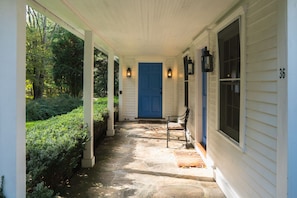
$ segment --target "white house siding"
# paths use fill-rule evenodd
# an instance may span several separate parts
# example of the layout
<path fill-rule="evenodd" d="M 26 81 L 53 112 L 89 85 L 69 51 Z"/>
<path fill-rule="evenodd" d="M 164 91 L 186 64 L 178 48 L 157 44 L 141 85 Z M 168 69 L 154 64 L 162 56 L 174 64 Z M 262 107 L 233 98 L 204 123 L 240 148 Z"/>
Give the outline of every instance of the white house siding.
<path fill-rule="evenodd" d="M 276 178 L 277 118 L 277 31 L 277 1 L 265 0 L 251 0 L 244 3 L 246 24 L 246 38 L 245 55 L 246 64 L 242 68 L 241 72 L 245 72 L 245 80 L 240 83 L 245 83 L 245 103 L 246 103 L 244 120 L 245 126 L 245 142 L 242 149 L 230 141 L 218 132 L 218 80 L 218 67 L 216 64 L 214 72 L 209 75 L 208 102 L 208 158 L 212 160 L 217 171 L 217 179 L 227 196 L 252 197 L 276 197 Z M 211 41 L 216 44 L 216 39 Z M 243 89 L 241 93 L 244 93 Z"/>
<path fill-rule="evenodd" d="M 137 117 L 137 107 L 136 102 L 137 98 L 136 91 L 136 85 L 137 67 L 135 59 L 131 58 L 123 58 L 123 60 L 121 60 L 122 74 L 122 94 L 118 97 L 121 97 L 119 99 L 123 101 L 120 103 L 124 105 L 119 107 L 120 111 L 119 113 L 120 115 L 120 120 L 124 121 L 133 120 Z M 126 77 L 126 72 L 128 67 L 130 67 L 132 72 L 132 76 L 130 78 Z"/>
<path fill-rule="evenodd" d="M 185 80 L 184 79 L 184 68 L 183 57 L 182 55 L 177 57 L 177 64 L 178 62 L 177 69 L 177 88 L 176 86 L 177 94 L 177 98 L 176 104 L 177 114 L 180 115 L 185 112 L 185 98 L 184 91 L 185 93 L 184 84 Z"/>
<path fill-rule="evenodd" d="M 138 115 L 138 64 L 142 62 L 162 63 L 163 74 L 162 75 L 163 80 L 162 85 L 163 88 L 162 93 L 162 100 L 163 98 L 162 107 L 162 117 L 165 118 L 169 115 L 176 115 L 177 111 L 176 99 L 177 89 L 177 78 L 179 78 L 177 70 L 177 65 L 176 58 L 168 57 L 122 57 L 121 63 L 122 71 L 122 93 L 120 96 L 120 98 L 122 106 L 119 107 L 120 111 L 120 117 L 119 115 L 121 121 L 133 121 Z M 126 77 L 126 71 L 129 66 L 132 71 L 132 77 L 130 78 Z M 173 78 L 167 78 L 167 72 L 170 67 L 173 72 Z"/>
<path fill-rule="evenodd" d="M 165 64 L 163 64 L 163 117 L 166 118 L 167 118 L 168 115 L 176 115 L 177 111 L 176 100 L 177 102 L 177 96 L 176 98 L 177 92 L 177 80 L 178 76 L 177 69 L 177 65 L 176 58 L 167 58 L 165 62 Z M 173 75 L 172 78 L 168 78 L 167 75 L 168 69 L 171 68 L 173 73 L 171 74 Z"/>

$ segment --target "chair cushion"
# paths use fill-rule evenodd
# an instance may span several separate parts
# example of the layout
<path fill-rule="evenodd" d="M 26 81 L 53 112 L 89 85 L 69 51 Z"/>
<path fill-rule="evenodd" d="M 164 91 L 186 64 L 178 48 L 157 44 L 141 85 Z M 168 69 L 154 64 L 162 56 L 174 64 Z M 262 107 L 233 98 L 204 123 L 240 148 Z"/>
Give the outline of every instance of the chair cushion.
<path fill-rule="evenodd" d="M 169 122 L 168 125 L 168 129 L 173 130 L 182 130 L 185 128 L 181 125 L 183 124 L 173 122 Z"/>

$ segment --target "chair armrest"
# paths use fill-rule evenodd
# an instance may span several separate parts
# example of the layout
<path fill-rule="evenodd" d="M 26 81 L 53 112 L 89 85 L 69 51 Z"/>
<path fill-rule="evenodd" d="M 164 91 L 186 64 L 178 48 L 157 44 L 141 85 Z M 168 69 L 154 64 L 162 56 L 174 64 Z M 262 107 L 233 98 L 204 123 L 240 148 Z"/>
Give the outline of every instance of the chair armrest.
<path fill-rule="evenodd" d="M 169 122 L 180 122 L 181 120 L 181 123 L 186 122 L 186 121 L 188 118 L 190 110 L 188 107 L 186 111 L 184 114 L 180 115 L 172 115 L 168 116 L 167 124 Z"/>

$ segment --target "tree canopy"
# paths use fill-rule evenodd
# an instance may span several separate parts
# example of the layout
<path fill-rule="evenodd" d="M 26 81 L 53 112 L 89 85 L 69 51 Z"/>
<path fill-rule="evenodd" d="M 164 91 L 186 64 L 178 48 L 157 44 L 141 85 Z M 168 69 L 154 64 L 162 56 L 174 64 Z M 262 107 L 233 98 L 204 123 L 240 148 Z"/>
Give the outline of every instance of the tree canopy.
<path fill-rule="evenodd" d="M 84 52 L 83 41 L 74 35 L 64 29 L 60 28 L 55 35 L 52 44 L 52 50 L 54 62 L 53 71 L 53 75 L 55 83 L 59 88 L 61 92 L 69 93 L 71 96 L 78 97 L 83 87 L 83 54 Z"/>
<path fill-rule="evenodd" d="M 42 97 L 45 90 L 45 85 L 51 84 L 51 75 L 50 73 L 52 65 L 52 56 L 50 46 L 53 36 L 56 30 L 57 24 L 49 20 L 44 16 L 34 10 L 28 6 L 27 9 L 26 41 L 26 77 L 29 82 L 29 84 L 32 83 L 33 94 L 33 98 L 37 99 Z"/>
<path fill-rule="evenodd" d="M 83 65 L 84 41 L 74 35 L 31 8 L 27 6 L 27 24 L 26 31 L 27 35 L 26 48 L 27 53 L 26 58 L 26 83 L 27 95 L 32 95 L 34 100 L 44 96 L 48 97 L 65 93 L 75 97 L 82 97 L 83 81 Z M 94 53 L 94 97 L 103 97 L 107 95 L 107 55 L 95 48 Z M 118 64 L 115 60 L 115 82 L 115 88 L 114 93 L 117 94 L 118 86 Z"/>

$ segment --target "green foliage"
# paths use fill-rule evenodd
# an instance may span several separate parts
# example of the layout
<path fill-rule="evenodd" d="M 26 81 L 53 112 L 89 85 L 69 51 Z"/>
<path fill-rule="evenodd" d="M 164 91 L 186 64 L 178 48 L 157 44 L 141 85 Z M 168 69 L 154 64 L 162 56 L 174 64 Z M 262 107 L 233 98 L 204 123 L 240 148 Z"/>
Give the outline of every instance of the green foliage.
<path fill-rule="evenodd" d="M 26 97 L 36 99 L 41 98 L 44 96 L 49 97 L 65 93 L 76 97 L 82 95 L 83 77 L 83 41 L 71 33 L 56 24 L 43 15 L 28 6 L 27 5 L 26 22 L 27 22 L 26 31 Z M 105 97 L 107 94 L 107 75 L 108 59 L 107 55 L 95 48 L 94 53 L 94 97 Z M 116 96 L 118 93 L 118 86 L 119 66 L 118 61 L 114 61 L 114 92 Z"/>
<path fill-rule="evenodd" d="M 55 190 L 54 189 L 73 174 L 73 170 L 79 167 L 80 162 L 85 143 L 88 141 L 87 130 L 83 125 L 83 107 L 81 106 L 68 113 L 63 115 L 53 117 L 47 120 L 31 123 L 27 125 L 26 145 L 27 187 L 28 197 L 49 197 L 53 195 L 48 188 Z M 94 122 L 99 122 L 105 119 L 103 118 L 108 115 L 107 106 L 107 98 L 99 98 L 94 101 Z"/>
<path fill-rule="evenodd" d="M 103 97 L 107 96 L 107 91 L 108 73 L 108 59 L 107 55 L 103 53 L 96 49 L 95 48 L 94 55 L 94 96 L 97 97 Z"/>
<path fill-rule="evenodd" d="M 0 198 L 5 198 L 3 191 L 4 185 L 4 176 L 1 176 L 0 183 Z"/>
<path fill-rule="evenodd" d="M 50 98 L 43 99 L 38 99 L 27 102 L 26 109 L 26 121 L 44 120 L 54 116 L 64 114 L 71 111 L 72 110 L 81 105 L 82 105 L 82 100 L 78 98 L 74 98 L 67 95 L 61 95 L 61 96 Z"/>
<path fill-rule="evenodd" d="M 31 193 L 27 193 L 27 198 L 53 198 L 54 196 L 54 191 L 50 189 L 44 185 L 44 182 L 40 182 L 42 183 L 38 183 L 33 189 L 33 192 Z"/>
<path fill-rule="evenodd" d="M 106 98 L 101 98 L 95 99 L 93 109 L 94 109 L 93 116 L 94 122 L 103 121 L 103 117 L 104 117 L 108 116 L 107 103 L 107 98 L 105 97 Z"/>
<path fill-rule="evenodd" d="M 39 122 L 41 121 L 29 121 L 31 122 L 26 122 L 26 129 L 30 128 L 31 127 L 32 127 Z"/>
<path fill-rule="evenodd" d="M 61 92 L 67 93 L 73 96 L 78 97 L 82 91 L 83 81 L 83 57 L 84 51 L 83 40 L 82 40 L 71 33 L 60 27 L 59 30 L 54 36 L 54 40 L 51 44 L 52 50 L 54 56 L 54 60 L 53 75 L 55 84 L 60 88 Z"/>
<path fill-rule="evenodd" d="M 76 109 L 71 112 L 64 115 L 51 118 L 45 121 L 39 122 L 32 127 L 27 129 L 26 144 L 27 179 L 27 185 L 29 192 L 39 183 L 43 181 L 45 185 L 54 188 L 67 178 L 71 176 L 74 169 L 78 167 L 84 147 L 84 145 L 87 140 L 87 131 L 83 126 L 83 116 L 81 112 Z"/>
<path fill-rule="evenodd" d="M 48 84 L 48 82 L 52 81 L 50 73 L 52 66 L 52 55 L 50 45 L 52 38 L 53 33 L 56 31 L 56 24 L 51 21 L 45 16 L 35 11 L 35 10 L 28 6 L 26 10 L 27 10 L 27 14 L 26 18 L 27 23 L 26 28 L 26 78 L 32 85 L 32 92 L 27 92 L 27 94 L 33 95 L 33 99 L 42 98 L 44 90 Z"/>
<path fill-rule="evenodd" d="M 97 49 L 95 49 L 94 52 L 94 96 L 97 97 L 106 97 L 107 95 L 108 72 L 108 56 Z M 119 72 L 119 63 L 116 61 L 114 61 L 114 94 L 117 95 L 119 86 L 118 80 Z"/>

